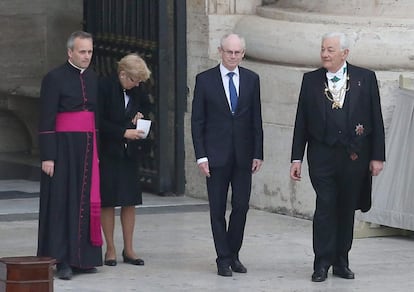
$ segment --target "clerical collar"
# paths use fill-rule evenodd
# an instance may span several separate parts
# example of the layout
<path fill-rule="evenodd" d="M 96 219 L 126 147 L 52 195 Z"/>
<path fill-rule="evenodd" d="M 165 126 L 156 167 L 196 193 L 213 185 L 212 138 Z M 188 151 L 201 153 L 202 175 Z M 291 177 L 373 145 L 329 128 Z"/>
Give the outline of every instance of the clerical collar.
<path fill-rule="evenodd" d="M 81 71 L 80 72 L 81 74 L 87 69 L 85 68 L 81 68 L 75 65 L 69 60 L 68 59 L 69 64 L 75 68 Z"/>

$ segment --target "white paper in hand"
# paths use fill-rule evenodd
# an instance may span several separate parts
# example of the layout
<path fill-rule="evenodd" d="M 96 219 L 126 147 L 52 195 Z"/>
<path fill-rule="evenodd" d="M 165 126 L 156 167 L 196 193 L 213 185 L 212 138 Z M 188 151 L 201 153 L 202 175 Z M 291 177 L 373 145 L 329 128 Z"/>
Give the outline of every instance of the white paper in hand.
<path fill-rule="evenodd" d="M 136 129 L 144 131 L 144 136 L 141 136 L 143 139 L 147 137 L 151 126 L 151 120 L 139 119 L 137 121 Z"/>

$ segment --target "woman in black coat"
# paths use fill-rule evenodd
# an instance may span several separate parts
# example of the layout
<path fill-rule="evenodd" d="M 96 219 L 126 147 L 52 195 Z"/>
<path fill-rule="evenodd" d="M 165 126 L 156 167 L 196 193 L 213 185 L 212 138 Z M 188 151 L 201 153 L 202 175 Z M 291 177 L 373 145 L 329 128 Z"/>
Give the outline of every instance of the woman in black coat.
<path fill-rule="evenodd" d="M 121 221 L 124 244 L 122 255 L 124 262 L 136 265 L 144 265 L 144 261 L 137 256 L 133 248 L 133 234 L 135 223 L 135 206 L 142 203 L 142 194 L 138 179 L 138 167 L 137 163 L 138 149 L 137 141 L 142 138 L 143 132 L 136 129 L 137 120 L 143 117 L 139 99 L 138 88 L 139 84 L 146 81 L 150 77 L 150 72 L 144 60 L 136 54 L 129 54 L 121 59 L 118 63 L 117 74 L 101 79 L 99 83 L 99 106 L 100 150 L 101 198 L 101 221 L 106 243 L 105 265 L 116 266 L 116 249 L 114 243 L 115 207 L 121 206 Z"/>

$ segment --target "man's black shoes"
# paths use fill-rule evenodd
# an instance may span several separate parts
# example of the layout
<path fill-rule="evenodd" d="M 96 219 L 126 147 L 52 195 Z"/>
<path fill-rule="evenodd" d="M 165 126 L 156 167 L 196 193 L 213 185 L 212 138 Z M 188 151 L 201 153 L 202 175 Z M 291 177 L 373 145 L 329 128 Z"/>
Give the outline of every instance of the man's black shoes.
<path fill-rule="evenodd" d="M 333 269 L 332 274 L 338 277 L 340 277 L 346 279 L 354 279 L 355 275 L 348 267 L 344 266 L 333 266 Z M 315 282 L 322 282 L 326 280 L 327 278 L 327 269 L 323 268 L 318 269 L 313 272 L 312 276 L 312 281 Z"/>
<path fill-rule="evenodd" d="M 233 272 L 242 273 L 247 273 L 247 270 L 245 266 L 237 259 L 233 261 L 231 265 L 231 268 Z"/>
<path fill-rule="evenodd" d="M 314 271 L 311 278 L 312 282 L 322 282 L 326 280 L 327 278 L 327 270 L 325 268 L 321 268 Z"/>
<path fill-rule="evenodd" d="M 229 266 L 223 265 L 218 265 L 217 268 L 218 268 L 218 272 L 217 274 L 221 276 L 227 277 L 231 277 L 232 276 L 232 272 Z"/>
<path fill-rule="evenodd" d="M 333 269 L 333 275 L 346 279 L 354 279 L 355 277 L 355 275 L 348 267 L 344 266 L 334 266 Z"/>

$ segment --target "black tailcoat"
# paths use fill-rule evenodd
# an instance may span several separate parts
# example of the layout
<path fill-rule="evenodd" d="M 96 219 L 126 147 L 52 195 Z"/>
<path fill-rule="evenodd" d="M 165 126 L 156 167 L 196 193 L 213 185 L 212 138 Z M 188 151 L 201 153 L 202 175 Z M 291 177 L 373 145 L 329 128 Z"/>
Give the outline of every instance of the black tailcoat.
<path fill-rule="evenodd" d="M 359 209 L 365 212 L 371 208 L 371 177 L 369 169 L 369 164 L 371 160 L 385 161 L 385 146 L 384 131 L 379 92 L 375 72 L 348 64 L 347 69 L 349 80 L 343 109 L 332 109 L 332 102 L 325 96 L 325 90 L 327 86 L 326 69 L 322 68 L 304 74 L 298 104 L 294 130 L 291 160 L 302 160 L 306 145 L 310 178 L 316 193 L 316 207 L 313 222 L 313 243 L 315 255 L 314 268 L 327 268 L 331 265 L 342 266 L 348 266 L 348 253 L 351 248 L 353 236 L 354 210 Z M 335 135 L 339 136 L 338 143 L 331 144 L 327 142 Z M 335 133 L 335 124 L 339 118 L 341 122 L 341 129 Z M 355 160 L 350 159 L 355 153 L 359 157 Z"/>

